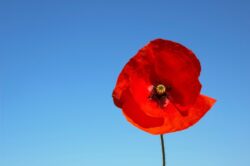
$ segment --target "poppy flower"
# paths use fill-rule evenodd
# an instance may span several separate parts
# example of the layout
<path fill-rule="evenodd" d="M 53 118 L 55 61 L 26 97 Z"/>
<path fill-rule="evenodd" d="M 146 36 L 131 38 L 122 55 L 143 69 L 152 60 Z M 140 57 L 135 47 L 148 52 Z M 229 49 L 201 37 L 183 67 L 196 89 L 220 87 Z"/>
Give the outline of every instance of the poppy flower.
<path fill-rule="evenodd" d="M 163 134 L 183 130 L 193 125 L 201 119 L 209 110 L 215 102 L 213 98 L 200 94 L 201 88 L 202 86 L 199 80 L 199 77 L 201 70 L 200 62 L 192 51 L 180 44 L 172 41 L 161 39 L 157 39 L 150 42 L 144 47 L 138 51 L 136 55 L 130 59 L 128 63 L 124 67 L 119 76 L 112 95 L 115 105 L 120 108 L 128 121 L 135 126 L 142 130 L 152 134 Z"/>

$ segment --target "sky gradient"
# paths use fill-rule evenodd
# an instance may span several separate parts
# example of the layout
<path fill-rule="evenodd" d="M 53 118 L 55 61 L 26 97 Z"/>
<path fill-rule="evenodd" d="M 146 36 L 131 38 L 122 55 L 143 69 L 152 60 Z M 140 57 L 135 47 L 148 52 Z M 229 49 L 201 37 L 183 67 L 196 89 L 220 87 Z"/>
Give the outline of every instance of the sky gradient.
<path fill-rule="evenodd" d="M 151 40 L 158 38 L 163 38 L 179 42 L 191 49 L 197 55 L 202 65 L 202 70 L 200 79 L 203 86 L 202 93 L 216 98 L 217 102 L 210 112 L 196 125 L 185 131 L 165 135 L 166 153 L 167 166 L 233 166 L 237 165 L 247 166 L 250 162 L 250 111 L 249 107 L 250 95 L 250 30 L 250 1 L 245 0 L 223 0 L 219 1 L 213 0 L 170 1 L 166 0 L 128 1 L 74 0 L 70 1 L 62 0 L 0 0 L 0 166 L 7 166 L 129 166 L 161 166 L 161 159 L 160 138 L 146 133 L 134 127 L 126 121 L 119 109 L 114 106 L 111 96 L 118 75 L 125 64 L 137 51 Z"/>

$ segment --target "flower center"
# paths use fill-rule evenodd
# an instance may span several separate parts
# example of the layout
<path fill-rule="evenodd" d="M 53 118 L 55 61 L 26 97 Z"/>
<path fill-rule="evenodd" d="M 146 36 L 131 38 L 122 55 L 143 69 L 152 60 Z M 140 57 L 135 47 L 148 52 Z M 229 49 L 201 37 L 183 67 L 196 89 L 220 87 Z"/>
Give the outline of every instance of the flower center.
<path fill-rule="evenodd" d="M 166 93 L 166 87 L 162 84 L 160 84 L 155 87 L 155 88 L 157 95 L 161 96 L 162 95 Z"/>
<path fill-rule="evenodd" d="M 161 108 L 165 107 L 168 102 L 168 92 L 170 89 L 170 87 L 168 86 L 166 86 L 162 84 L 158 84 L 159 85 L 155 85 L 153 88 L 149 97 L 150 99 L 155 101 Z"/>

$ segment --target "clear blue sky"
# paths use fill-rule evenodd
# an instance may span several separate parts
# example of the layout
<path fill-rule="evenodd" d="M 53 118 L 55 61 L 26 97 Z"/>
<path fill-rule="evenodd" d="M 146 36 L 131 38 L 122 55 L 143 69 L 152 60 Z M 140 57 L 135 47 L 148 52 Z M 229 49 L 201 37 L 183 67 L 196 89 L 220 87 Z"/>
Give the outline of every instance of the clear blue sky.
<path fill-rule="evenodd" d="M 202 92 L 217 99 L 217 103 L 209 113 L 195 126 L 187 130 L 165 136 L 166 146 L 167 166 L 247 166 L 250 162 L 250 65 L 250 2 L 246 0 L 202 0 L 178 1 L 161 0 L 121 1 L 73 0 L 69 1 L 61 0 L 0 0 L 0 166 L 119 166 L 161 166 L 160 140 L 158 136 L 153 136 L 139 130 L 128 123 L 118 109 L 113 104 L 111 94 L 118 75 L 124 64 L 143 46 L 149 41 L 158 37 L 172 40 L 182 43 L 194 51 L 200 60 L 203 68 L 200 79 L 203 85 Z"/>

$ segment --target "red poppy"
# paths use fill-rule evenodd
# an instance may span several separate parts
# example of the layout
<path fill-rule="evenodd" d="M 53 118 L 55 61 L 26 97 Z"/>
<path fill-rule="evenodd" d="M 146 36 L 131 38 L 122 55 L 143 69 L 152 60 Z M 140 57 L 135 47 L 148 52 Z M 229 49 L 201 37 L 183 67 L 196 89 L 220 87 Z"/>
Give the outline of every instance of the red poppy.
<path fill-rule="evenodd" d="M 163 134 L 183 130 L 193 125 L 201 119 L 212 106 L 216 102 L 213 98 L 200 94 L 201 86 L 199 79 L 201 68 L 199 61 L 193 52 L 180 44 L 172 41 L 160 39 L 157 39 L 152 41 L 144 47 L 133 57 L 129 61 L 125 66 L 119 76 L 112 96 L 115 104 L 120 108 L 121 108 L 127 120 L 135 126 L 151 134 Z"/>

